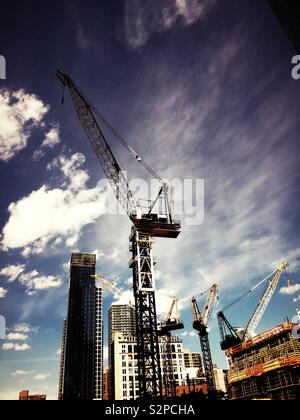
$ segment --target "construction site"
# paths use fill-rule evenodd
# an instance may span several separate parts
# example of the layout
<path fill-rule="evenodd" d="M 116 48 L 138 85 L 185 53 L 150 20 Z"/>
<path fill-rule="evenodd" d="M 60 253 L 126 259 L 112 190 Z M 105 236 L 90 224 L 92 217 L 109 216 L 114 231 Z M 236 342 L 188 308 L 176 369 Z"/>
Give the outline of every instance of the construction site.
<path fill-rule="evenodd" d="M 271 400 L 290 400 L 299 399 L 300 353 L 299 341 L 297 341 L 293 335 L 295 325 L 289 322 L 286 322 L 281 325 L 264 332 L 245 342 L 229 349 L 226 353 L 229 360 L 230 368 L 228 378 L 229 387 L 228 391 L 229 395 L 229 399 L 238 400 L 268 399 Z"/>
<path fill-rule="evenodd" d="M 201 401 L 300 401 L 300 117 L 300 0 L 142 0 L 33 2 L 1 2 L 0 99 L 0 171 L 2 182 L 0 206 L 0 400 L 17 396 L 22 400 L 99 401 L 111 409 L 110 414 L 123 414 L 122 407 L 139 407 L 141 417 L 144 406 L 195 406 L 203 416 Z"/>
<path fill-rule="evenodd" d="M 176 349 L 177 338 L 171 334 L 185 328 L 178 311 L 179 298 L 174 298 L 165 320 L 158 322 L 156 303 L 155 266 L 157 262 L 153 255 L 154 238 L 170 238 L 175 239 L 181 234 L 181 222 L 174 219 L 169 187 L 163 180 L 134 150 L 99 112 L 79 89 L 70 76 L 58 71 L 57 76 L 64 86 L 69 89 L 77 115 L 118 201 L 133 224 L 130 235 L 129 246 L 132 257 L 129 262 L 129 268 L 132 269 L 135 319 L 135 337 L 117 334 L 111 338 L 112 352 L 115 356 L 114 366 L 110 366 L 110 378 L 111 398 L 152 400 L 157 399 L 174 399 L 183 396 L 181 391 L 187 384 L 190 394 L 191 389 L 188 377 L 186 383 L 183 379 L 180 356 L 175 369 Z M 219 299 L 217 284 L 213 284 L 209 289 L 197 295 L 186 298 L 190 301 L 193 317 L 193 328 L 199 336 L 201 350 L 203 382 L 199 384 L 202 398 L 213 399 L 254 399 L 290 400 L 299 398 L 300 377 L 299 373 L 300 351 L 299 334 L 295 333 L 299 325 L 288 321 L 256 336 L 256 330 L 275 292 L 281 277 L 290 264 L 284 261 L 271 274 L 217 313 L 221 338 L 221 349 L 226 352 L 229 368 L 226 392 L 221 393 L 217 391 L 213 360 L 209 340 L 209 323 L 215 304 Z M 104 134 L 103 127 L 108 130 L 146 171 L 162 185 L 155 200 L 148 202 L 147 206 L 136 200 Z M 234 327 L 225 315 L 226 311 L 257 290 L 261 286 L 266 286 L 246 327 Z M 129 350 L 130 392 L 116 394 L 116 384 L 122 381 L 115 376 L 126 366 L 125 358 L 126 346 Z M 100 275 L 94 273 L 91 277 L 110 289 L 113 294 L 123 294 L 114 283 Z M 199 299 L 206 295 L 204 306 L 200 309 Z M 195 385 L 193 395 L 197 398 L 197 389 Z M 123 369 L 124 376 L 127 369 Z"/>

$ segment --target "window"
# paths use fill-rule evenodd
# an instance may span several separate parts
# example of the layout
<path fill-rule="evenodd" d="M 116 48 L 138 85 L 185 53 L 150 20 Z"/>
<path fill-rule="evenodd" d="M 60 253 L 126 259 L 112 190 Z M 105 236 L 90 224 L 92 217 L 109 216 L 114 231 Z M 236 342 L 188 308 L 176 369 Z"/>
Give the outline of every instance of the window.
<path fill-rule="evenodd" d="M 122 367 L 126 367 L 126 362 L 122 362 Z"/>

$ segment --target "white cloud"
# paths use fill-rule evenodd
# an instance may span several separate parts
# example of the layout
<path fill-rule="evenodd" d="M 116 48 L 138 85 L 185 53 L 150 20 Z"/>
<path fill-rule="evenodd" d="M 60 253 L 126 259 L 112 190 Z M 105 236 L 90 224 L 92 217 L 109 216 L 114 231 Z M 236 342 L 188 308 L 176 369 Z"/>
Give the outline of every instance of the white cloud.
<path fill-rule="evenodd" d="M 62 354 L 61 349 L 58 349 L 56 352 L 56 355 L 61 356 L 61 352 Z"/>
<path fill-rule="evenodd" d="M 126 0 L 125 7 L 124 25 L 125 37 L 127 43 L 132 49 L 136 49 L 144 45 L 151 36 L 156 33 L 160 33 L 168 30 L 174 26 L 179 19 L 186 26 L 193 24 L 207 15 L 215 3 L 215 0 L 167 0 L 163 2 L 155 0 L 145 0 L 142 2 L 138 0 Z"/>
<path fill-rule="evenodd" d="M 293 302 L 296 303 L 300 301 L 300 294 L 298 297 L 293 299 Z"/>
<path fill-rule="evenodd" d="M 194 331 L 188 332 L 186 331 L 180 334 L 181 337 L 196 337 L 197 335 L 198 334 Z"/>
<path fill-rule="evenodd" d="M 116 296 L 113 297 L 114 299 L 113 305 L 123 305 L 130 304 L 128 303 L 134 304 L 134 298 L 133 293 L 131 290 L 127 290 L 125 291 L 121 291 L 123 292 L 121 296 L 114 295 Z"/>
<path fill-rule="evenodd" d="M 24 90 L 12 91 L 4 89 L 0 89 L 0 119 L 1 123 L 0 130 L 0 161 L 8 162 L 10 160 L 20 151 L 25 148 L 34 128 L 42 126 L 44 117 L 49 110 L 49 107 L 44 104 L 38 97 L 33 94 L 27 94 Z"/>
<path fill-rule="evenodd" d="M 39 381 L 43 381 L 49 378 L 51 375 L 47 373 L 48 374 L 38 374 L 33 377 L 34 380 Z"/>
<path fill-rule="evenodd" d="M 2 349 L 6 351 L 10 351 L 13 350 L 19 352 L 27 351 L 31 349 L 31 346 L 26 343 L 22 344 L 18 344 L 7 342 L 9 343 L 5 343 L 2 345 Z"/>
<path fill-rule="evenodd" d="M 6 296 L 8 292 L 6 291 L 8 290 L 2 287 L 0 287 L 0 299 L 5 298 L 5 296 Z"/>
<path fill-rule="evenodd" d="M 280 290 L 280 294 L 287 295 L 293 295 L 300 291 L 300 284 L 294 284 L 296 285 L 291 285 L 287 287 L 282 287 Z"/>
<path fill-rule="evenodd" d="M 3 230 L 2 245 L 3 250 L 23 248 L 22 255 L 27 258 L 30 254 L 41 254 L 49 244 L 54 243 L 58 237 L 65 241 L 66 247 L 73 247 L 78 239 L 82 228 L 87 225 L 95 222 L 98 217 L 105 212 L 105 201 L 106 195 L 100 187 L 87 189 L 86 185 L 89 175 L 81 167 L 85 161 L 85 157 L 78 153 L 69 158 L 62 156 L 54 160 L 48 169 L 57 169 L 64 174 L 64 189 L 51 189 L 45 185 L 38 190 L 21 199 L 16 203 L 12 203 L 8 208 L 10 215 L 9 219 Z"/>
<path fill-rule="evenodd" d="M 23 333 L 15 332 L 7 334 L 7 340 L 12 341 L 26 341 L 28 339 L 28 335 Z"/>
<path fill-rule="evenodd" d="M 38 161 L 42 159 L 44 157 L 46 153 L 45 149 L 53 149 L 56 145 L 60 143 L 60 128 L 59 124 L 57 124 L 52 126 L 52 127 L 49 131 L 45 133 L 45 137 L 39 149 L 36 150 L 33 155 L 33 160 Z"/>
<path fill-rule="evenodd" d="M 16 280 L 19 276 L 19 275 L 23 273 L 25 269 L 25 265 L 21 265 L 20 264 L 16 265 L 13 265 L 7 266 L 0 271 L 0 276 L 2 276 L 6 277 L 9 283 L 10 283 Z"/>
<path fill-rule="evenodd" d="M 41 146 L 43 148 L 47 148 L 47 147 L 52 149 L 53 148 L 58 144 L 60 143 L 60 129 L 59 125 L 55 125 L 45 134 L 45 138 Z"/>
<path fill-rule="evenodd" d="M 46 154 L 45 151 L 44 151 L 40 149 L 36 150 L 33 154 L 33 160 L 37 162 L 41 160 L 45 155 Z"/>
<path fill-rule="evenodd" d="M 32 332 L 37 333 L 38 329 L 38 327 L 34 327 L 30 325 L 25 323 L 20 323 L 22 324 L 16 324 L 14 328 L 14 331 L 18 333 L 20 333 L 27 334 Z"/>
<path fill-rule="evenodd" d="M 40 275 L 38 271 L 34 270 L 33 271 L 20 275 L 20 283 L 26 287 L 26 292 L 28 295 L 32 295 L 41 290 L 46 290 L 59 287 L 62 285 L 62 280 L 56 277 L 52 276 L 48 276 Z"/>
<path fill-rule="evenodd" d="M 11 376 L 16 377 L 29 376 L 33 374 L 34 372 L 35 371 L 31 371 L 27 372 L 29 371 L 20 370 L 16 370 L 16 371 L 11 373 Z"/>

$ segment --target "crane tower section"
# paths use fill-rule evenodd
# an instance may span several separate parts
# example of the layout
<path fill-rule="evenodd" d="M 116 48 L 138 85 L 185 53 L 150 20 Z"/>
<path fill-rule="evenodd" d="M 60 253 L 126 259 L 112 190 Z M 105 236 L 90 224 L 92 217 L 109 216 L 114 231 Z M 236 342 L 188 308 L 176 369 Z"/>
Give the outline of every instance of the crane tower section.
<path fill-rule="evenodd" d="M 181 225 L 179 221 L 173 220 L 171 208 L 168 196 L 168 186 L 162 179 L 132 148 L 98 111 L 79 89 L 68 75 L 58 71 L 57 76 L 64 86 L 69 89 L 77 115 L 118 201 L 123 208 L 133 224 L 132 233 L 130 239 L 130 249 L 132 253 L 132 258 L 129 265 L 133 272 L 133 288 L 135 300 L 138 349 L 138 360 L 140 391 L 141 398 L 153 398 L 162 396 L 162 384 L 158 338 L 155 293 L 154 261 L 152 251 L 153 237 L 168 238 L 177 238 L 181 231 Z M 148 211 L 143 211 L 136 201 L 130 189 L 125 176 L 113 153 L 110 145 L 105 136 L 101 126 L 108 128 L 114 136 L 148 172 L 151 176 L 160 182 L 161 188 L 157 197 L 150 205 Z M 158 201 L 164 210 L 155 215 L 154 209 Z"/>

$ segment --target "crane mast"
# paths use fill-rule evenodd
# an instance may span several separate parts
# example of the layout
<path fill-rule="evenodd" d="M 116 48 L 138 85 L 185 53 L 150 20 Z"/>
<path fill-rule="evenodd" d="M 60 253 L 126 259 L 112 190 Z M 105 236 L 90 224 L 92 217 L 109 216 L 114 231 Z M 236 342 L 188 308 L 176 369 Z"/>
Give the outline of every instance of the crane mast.
<path fill-rule="evenodd" d="M 172 345 L 171 341 L 172 335 L 172 331 L 180 330 L 184 328 L 184 324 L 180 321 L 178 307 L 178 299 L 174 298 L 167 316 L 167 319 L 160 326 L 158 333 L 161 338 L 162 348 L 162 359 L 163 375 L 164 393 L 167 398 L 169 397 L 172 398 L 176 397 L 176 381 L 174 375 L 174 369 L 172 355 Z"/>
<path fill-rule="evenodd" d="M 193 324 L 193 328 L 198 331 L 200 340 L 204 370 L 206 378 L 208 389 L 210 392 L 214 392 L 216 389 L 211 352 L 209 343 L 208 332 L 207 326 L 213 309 L 214 304 L 218 296 L 217 285 L 213 285 L 209 291 L 202 313 L 200 310 L 196 298 L 192 298 Z"/>
<path fill-rule="evenodd" d="M 140 398 L 149 399 L 162 396 L 162 383 L 157 325 L 155 293 L 155 280 L 153 251 L 154 237 L 169 238 L 177 238 L 181 231 L 181 225 L 179 221 L 173 220 L 168 195 L 168 187 L 149 165 L 142 159 L 112 127 L 78 88 L 70 77 L 58 70 L 57 77 L 69 89 L 77 115 L 86 134 L 119 202 L 133 223 L 130 239 L 130 249 L 132 256 L 129 265 L 133 273 L 133 288 L 135 300 L 139 378 Z M 162 185 L 157 198 L 150 206 L 149 210 L 143 213 L 135 201 L 124 174 L 121 169 L 103 132 L 100 127 L 100 123 L 105 125 L 117 139 L 149 173 L 159 181 Z M 158 200 L 164 200 L 165 214 L 154 214 L 153 210 Z"/>

